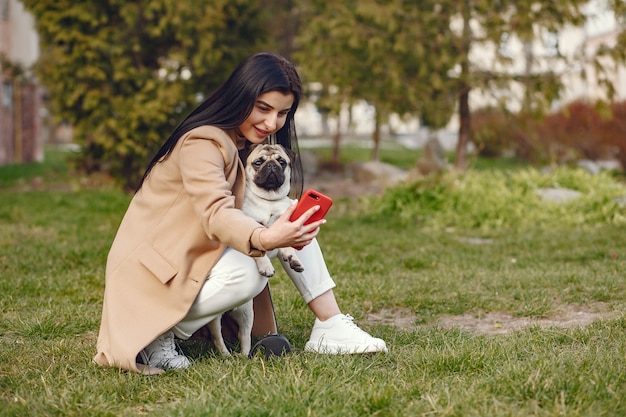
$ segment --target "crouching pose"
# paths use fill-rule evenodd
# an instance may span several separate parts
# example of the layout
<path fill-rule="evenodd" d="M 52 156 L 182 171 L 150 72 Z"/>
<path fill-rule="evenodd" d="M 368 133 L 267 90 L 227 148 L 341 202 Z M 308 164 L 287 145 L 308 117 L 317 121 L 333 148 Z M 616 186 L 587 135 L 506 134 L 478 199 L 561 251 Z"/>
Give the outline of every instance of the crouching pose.
<path fill-rule="evenodd" d="M 190 364 L 189 359 L 177 350 L 174 338 L 187 339 L 198 330 L 225 312 L 254 298 L 255 317 L 252 332 L 255 337 L 276 333 L 277 329 L 266 277 L 260 274 L 254 259 L 274 249 L 286 247 L 304 247 L 296 253 L 302 265 L 301 273 L 287 266 L 285 270 L 316 317 L 306 351 L 332 354 L 388 351 L 385 342 L 371 336 L 356 325 L 350 316 L 342 314 L 333 293 L 335 284 L 328 271 L 316 237 L 324 221 L 304 225 L 317 208 L 312 208 L 293 222 L 289 220 L 296 206 L 292 204 L 270 227 L 264 226 L 242 212 L 245 188 L 244 167 L 238 154 L 254 144 L 276 143 L 297 153 L 297 138 L 293 119 L 302 93 L 300 79 L 293 65 L 281 56 L 271 53 L 258 53 L 245 59 L 218 90 L 191 112 L 173 132 L 149 165 L 123 219 L 108 255 L 102 316 L 95 363 L 145 373 L 160 373 L 164 370 L 187 368 Z M 292 170 L 292 191 L 302 192 L 302 168 L 296 156 Z"/>

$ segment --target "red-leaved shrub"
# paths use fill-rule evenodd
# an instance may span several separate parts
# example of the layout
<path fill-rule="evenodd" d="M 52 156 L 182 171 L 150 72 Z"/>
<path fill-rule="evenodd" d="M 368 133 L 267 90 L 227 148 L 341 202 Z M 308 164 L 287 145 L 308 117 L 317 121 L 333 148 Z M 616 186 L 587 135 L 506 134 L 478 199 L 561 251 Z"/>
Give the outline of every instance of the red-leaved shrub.
<path fill-rule="evenodd" d="M 507 113 L 496 109 L 482 109 L 472 114 L 472 130 L 473 140 L 482 156 L 491 157 L 501 156 L 509 153 L 532 162 L 570 163 L 582 158 L 594 160 L 603 159 L 616 159 L 620 161 L 622 168 L 626 169 L 626 101 L 615 103 L 608 107 L 576 100 L 559 111 L 548 115 L 540 120 L 528 115 Z"/>

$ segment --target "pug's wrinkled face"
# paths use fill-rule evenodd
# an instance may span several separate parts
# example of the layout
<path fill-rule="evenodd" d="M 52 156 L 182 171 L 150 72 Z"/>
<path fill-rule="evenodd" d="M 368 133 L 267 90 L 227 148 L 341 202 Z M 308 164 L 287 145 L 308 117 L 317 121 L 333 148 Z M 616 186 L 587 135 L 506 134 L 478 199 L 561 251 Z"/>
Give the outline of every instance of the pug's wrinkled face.
<path fill-rule="evenodd" d="M 280 145 L 262 144 L 252 146 L 246 159 L 245 169 L 247 186 L 250 191 L 263 198 L 273 200 L 285 197 L 289 194 L 291 175 L 291 162 L 293 158 L 293 153 Z"/>

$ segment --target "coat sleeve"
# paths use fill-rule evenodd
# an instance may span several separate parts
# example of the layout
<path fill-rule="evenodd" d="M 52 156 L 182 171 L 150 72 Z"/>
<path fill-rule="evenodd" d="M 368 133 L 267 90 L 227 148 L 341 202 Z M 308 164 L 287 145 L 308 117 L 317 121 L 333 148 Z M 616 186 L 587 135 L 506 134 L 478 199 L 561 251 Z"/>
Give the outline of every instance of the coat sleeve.
<path fill-rule="evenodd" d="M 184 189 L 188 194 L 191 203 L 208 238 L 222 243 L 250 256 L 262 256 L 265 251 L 261 244 L 259 236 L 264 227 L 253 219 L 245 215 L 237 206 L 236 196 L 232 193 L 239 176 L 237 150 L 233 143 L 228 139 L 217 137 L 206 137 L 192 131 L 190 135 L 181 138 L 182 142 L 179 154 L 179 163 Z"/>

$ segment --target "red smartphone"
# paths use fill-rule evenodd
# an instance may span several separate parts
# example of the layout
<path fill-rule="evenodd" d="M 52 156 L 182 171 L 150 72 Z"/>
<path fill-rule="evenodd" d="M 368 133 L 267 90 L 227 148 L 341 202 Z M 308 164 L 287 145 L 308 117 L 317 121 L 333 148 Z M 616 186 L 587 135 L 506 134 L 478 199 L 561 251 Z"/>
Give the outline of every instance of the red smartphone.
<path fill-rule="evenodd" d="M 311 216 L 305 223 L 305 225 L 324 218 L 333 203 L 331 198 L 317 191 L 311 189 L 307 189 L 299 200 L 296 208 L 289 221 L 295 221 L 310 208 L 319 205 L 320 209 Z M 301 250 L 303 247 L 296 247 L 297 250 Z"/>

